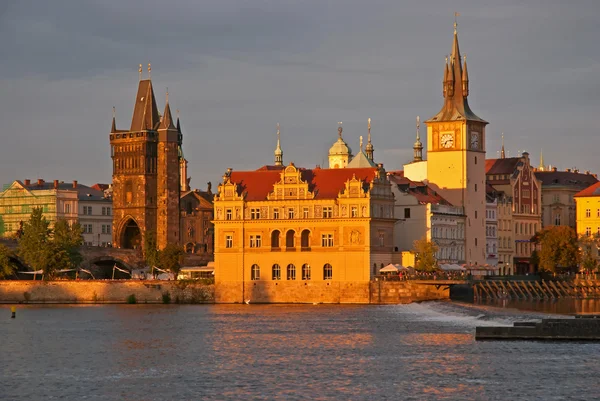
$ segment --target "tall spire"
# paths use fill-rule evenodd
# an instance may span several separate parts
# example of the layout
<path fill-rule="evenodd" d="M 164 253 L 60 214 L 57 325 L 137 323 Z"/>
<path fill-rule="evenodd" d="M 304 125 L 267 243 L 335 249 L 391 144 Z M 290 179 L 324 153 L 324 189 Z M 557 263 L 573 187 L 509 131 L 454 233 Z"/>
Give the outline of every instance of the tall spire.
<path fill-rule="evenodd" d="M 366 148 L 366 154 L 369 160 L 373 161 L 374 157 L 374 147 L 372 143 L 371 136 L 371 118 L 368 118 L 368 138 Z"/>
<path fill-rule="evenodd" d="M 176 117 L 177 119 L 176 126 L 178 133 L 182 133 L 181 129 L 180 120 L 180 113 L 178 108 L 176 111 Z"/>
<path fill-rule="evenodd" d="M 138 91 L 136 97 L 130 132 L 131 131 L 153 130 L 157 129 L 160 123 L 160 119 L 156 103 L 151 80 L 147 79 L 139 80 Z"/>
<path fill-rule="evenodd" d="M 281 124 L 277 123 L 277 144 L 276 148 L 274 152 L 275 160 L 275 165 L 278 166 L 283 166 L 283 152 L 280 143 L 280 125 Z"/>
<path fill-rule="evenodd" d="M 416 140 L 413 147 L 414 154 L 414 158 L 413 161 L 415 162 L 422 161 L 422 152 L 423 146 L 420 140 L 420 118 L 418 115 L 416 118 Z"/>
<path fill-rule="evenodd" d="M 113 107 L 112 124 L 110 133 L 115 133 L 117 131 L 116 126 L 116 111 L 114 105 Z"/>
<path fill-rule="evenodd" d="M 504 159 L 505 157 L 504 139 L 504 135 L 502 132 L 502 141 L 501 154 L 501 158 Z"/>
<path fill-rule="evenodd" d="M 540 163 L 538 169 L 541 171 L 545 171 L 546 169 L 544 164 L 543 153 L 543 149 L 541 149 L 540 156 Z"/>
<path fill-rule="evenodd" d="M 469 83 L 467 65 L 467 58 L 466 53 L 463 57 L 464 61 L 463 63 L 462 84 L 462 88 L 464 96 L 467 97 L 469 93 Z"/>

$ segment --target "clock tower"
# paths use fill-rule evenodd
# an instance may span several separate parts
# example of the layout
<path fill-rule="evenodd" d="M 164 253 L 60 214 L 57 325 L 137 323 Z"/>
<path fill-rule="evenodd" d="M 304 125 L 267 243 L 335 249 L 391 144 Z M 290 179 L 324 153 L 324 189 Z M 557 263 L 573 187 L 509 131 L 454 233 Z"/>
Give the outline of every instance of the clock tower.
<path fill-rule="evenodd" d="M 484 265 L 486 260 L 485 249 L 486 244 L 485 225 L 486 200 L 485 181 L 485 127 L 488 123 L 479 117 L 470 109 L 467 98 L 469 93 L 469 82 L 466 58 L 461 59 L 455 21 L 453 43 L 450 59 L 446 58 L 444 68 L 443 89 L 444 105 L 438 114 L 426 121 L 427 129 L 428 160 L 427 164 L 429 184 L 438 190 L 441 195 L 455 206 L 463 207 L 466 216 L 465 229 L 465 263 Z"/>

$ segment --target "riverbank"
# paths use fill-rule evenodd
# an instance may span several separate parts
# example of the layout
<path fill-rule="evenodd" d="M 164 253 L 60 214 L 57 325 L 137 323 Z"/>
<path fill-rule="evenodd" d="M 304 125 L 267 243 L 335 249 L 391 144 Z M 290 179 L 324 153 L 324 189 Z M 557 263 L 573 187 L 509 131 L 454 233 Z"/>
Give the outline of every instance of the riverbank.
<path fill-rule="evenodd" d="M 240 291 L 236 288 L 190 281 L 155 281 L 121 280 L 41 281 L 7 280 L 0 282 L 0 303 L 11 304 L 27 303 L 38 304 L 79 304 L 142 303 L 154 304 L 161 303 L 242 303 L 246 302 L 266 304 L 270 303 L 285 304 L 303 303 L 336 304 L 404 304 L 420 301 L 428 301 L 449 299 L 449 287 L 440 287 L 408 281 L 347 283 L 341 282 L 270 282 L 248 283 L 244 298 L 227 296 L 230 290 Z"/>

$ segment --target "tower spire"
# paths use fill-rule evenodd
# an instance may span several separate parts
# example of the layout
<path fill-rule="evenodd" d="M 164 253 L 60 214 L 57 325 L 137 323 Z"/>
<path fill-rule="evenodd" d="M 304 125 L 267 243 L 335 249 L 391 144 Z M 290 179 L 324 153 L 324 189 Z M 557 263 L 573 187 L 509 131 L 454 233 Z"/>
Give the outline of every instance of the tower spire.
<path fill-rule="evenodd" d="M 505 157 L 504 139 L 504 135 L 502 132 L 502 141 L 501 154 L 501 158 L 504 159 Z"/>
<path fill-rule="evenodd" d="M 416 118 L 416 140 L 413 147 L 414 153 L 414 157 L 413 161 L 415 162 L 422 161 L 422 152 L 423 146 L 420 140 L 420 118 L 418 115 Z"/>
<path fill-rule="evenodd" d="M 117 131 L 116 128 L 116 110 L 114 106 L 113 105 L 112 116 L 112 120 L 111 133 L 115 133 Z"/>
<path fill-rule="evenodd" d="M 168 89 L 167 87 L 166 94 L 166 101 L 165 108 L 159 129 L 175 129 L 169 103 L 169 96 Z"/>
<path fill-rule="evenodd" d="M 368 136 L 366 148 L 366 154 L 368 159 L 372 161 L 373 161 L 374 157 L 374 147 L 372 143 L 371 134 L 371 118 L 368 118 Z"/>
<path fill-rule="evenodd" d="M 283 164 L 283 152 L 280 143 L 280 125 L 281 124 L 277 123 L 277 144 L 276 148 L 274 152 L 275 160 L 275 165 L 278 166 L 282 166 Z"/>

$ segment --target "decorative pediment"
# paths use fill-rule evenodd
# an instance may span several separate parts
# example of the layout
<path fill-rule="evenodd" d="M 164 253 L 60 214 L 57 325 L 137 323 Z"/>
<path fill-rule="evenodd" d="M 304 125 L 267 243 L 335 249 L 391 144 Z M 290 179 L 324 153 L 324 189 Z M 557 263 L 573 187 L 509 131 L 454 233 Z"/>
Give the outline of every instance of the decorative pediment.
<path fill-rule="evenodd" d="M 218 186 L 218 193 L 215 197 L 215 200 L 232 200 L 236 201 L 243 200 L 244 198 L 243 194 L 241 195 L 238 194 L 238 184 L 232 183 L 229 179 L 223 183 Z"/>
<path fill-rule="evenodd" d="M 5 196 L 9 197 L 13 197 L 18 196 L 18 197 L 27 196 L 33 196 L 35 195 L 20 182 L 18 181 L 14 181 L 5 191 L 1 192 L 0 193 L 1 198 Z"/>
<path fill-rule="evenodd" d="M 310 192 L 306 181 L 302 179 L 302 171 L 296 167 L 292 162 L 280 174 L 280 180 L 274 184 L 273 189 L 274 190 L 267 195 L 267 200 L 282 200 L 291 199 L 295 200 L 300 199 L 314 199 L 314 193 Z"/>
<path fill-rule="evenodd" d="M 345 182 L 345 188 L 338 194 L 338 198 L 365 198 L 368 196 L 366 191 L 364 189 L 364 182 L 361 180 L 356 178 L 355 174 L 353 174 L 353 177 Z"/>

